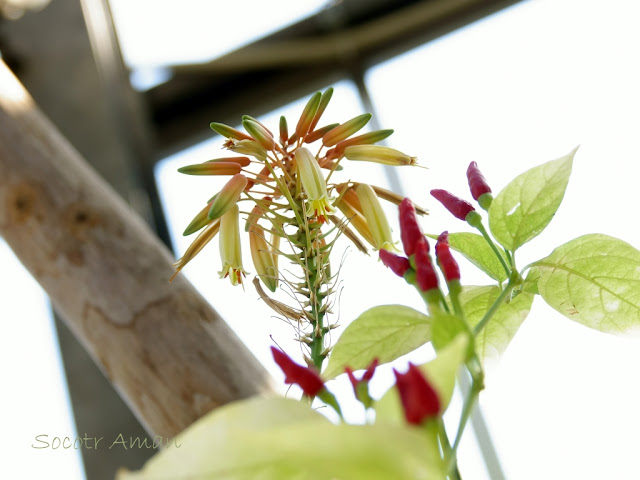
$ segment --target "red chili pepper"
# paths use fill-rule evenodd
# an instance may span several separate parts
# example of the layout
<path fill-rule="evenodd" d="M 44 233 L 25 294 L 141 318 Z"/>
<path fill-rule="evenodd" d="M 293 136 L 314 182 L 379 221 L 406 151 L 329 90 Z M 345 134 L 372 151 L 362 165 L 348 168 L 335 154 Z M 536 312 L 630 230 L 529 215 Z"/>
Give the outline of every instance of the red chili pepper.
<path fill-rule="evenodd" d="M 450 247 L 448 241 L 448 232 L 444 231 L 438 238 L 435 248 L 436 257 L 438 262 L 447 282 L 460 279 L 460 271 L 457 263 L 450 251 Z"/>
<path fill-rule="evenodd" d="M 393 369 L 396 379 L 396 386 L 398 390 L 406 419 L 409 424 L 416 425 L 421 425 L 424 421 L 439 415 L 440 411 L 440 400 L 437 393 L 428 381 L 419 368 L 409 362 L 409 369 L 404 375 Z"/>
<path fill-rule="evenodd" d="M 285 374 L 285 384 L 298 384 L 305 394 L 311 397 L 317 396 L 324 388 L 324 382 L 315 370 L 308 367 L 303 366 L 296 363 L 285 353 L 272 346 L 271 349 L 273 357 L 275 361 Z"/>
<path fill-rule="evenodd" d="M 385 249 L 379 249 L 379 257 L 384 264 L 386 266 L 392 270 L 397 276 L 403 277 L 407 270 L 410 269 L 410 265 L 408 259 L 395 254 Z"/>
<path fill-rule="evenodd" d="M 421 238 L 425 237 L 417 220 L 416 212 L 413 204 L 409 198 L 404 198 L 399 206 L 399 220 L 401 232 L 401 238 L 405 253 L 408 256 L 414 254 L 416 242 Z"/>
<path fill-rule="evenodd" d="M 445 190 L 439 189 L 435 189 L 430 192 L 432 196 L 442 203 L 444 207 L 458 219 L 465 221 L 467 216 L 470 212 L 475 211 L 474 207 L 469 203 Z"/>
<path fill-rule="evenodd" d="M 468 182 L 473 198 L 477 201 L 479 197 L 487 193 L 491 193 L 492 191 L 488 185 L 485 178 L 479 169 L 475 161 L 471 162 L 467 170 L 467 174 Z"/>
<path fill-rule="evenodd" d="M 416 243 L 415 253 L 416 275 L 416 280 L 421 291 L 426 292 L 438 288 L 438 277 L 433 266 L 429 252 L 429 247 L 425 237 L 424 237 Z"/>

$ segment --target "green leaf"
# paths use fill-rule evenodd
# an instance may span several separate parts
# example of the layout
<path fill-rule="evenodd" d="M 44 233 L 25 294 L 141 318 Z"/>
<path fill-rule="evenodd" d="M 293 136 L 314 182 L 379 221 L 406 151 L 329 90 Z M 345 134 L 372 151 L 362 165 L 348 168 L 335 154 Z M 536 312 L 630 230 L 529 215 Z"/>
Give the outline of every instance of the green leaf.
<path fill-rule="evenodd" d="M 563 198 L 571 172 L 573 159 L 577 148 L 565 156 L 533 168 L 515 178 L 494 199 L 489 210 L 489 224 L 492 234 L 506 249 L 513 251 L 540 234 L 553 218 Z"/>
<path fill-rule="evenodd" d="M 640 327 L 640 251 L 623 241 L 603 234 L 588 234 L 573 240 L 557 248 L 547 257 L 533 264 L 540 272 L 538 287 L 540 294 L 549 305 L 570 319 L 597 330 L 610 333 L 620 333 Z"/>
<path fill-rule="evenodd" d="M 473 264 L 488 275 L 493 279 L 502 282 L 507 279 L 507 275 L 496 255 L 483 237 L 478 234 L 465 232 L 459 233 L 449 233 L 449 243 L 452 249 L 457 251 Z M 432 238 L 437 239 L 438 235 L 427 235 Z"/>
<path fill-rule="evenodd" d="M 465 335 L 459 335 L 444 348 L 439 351 L 435 359 L 419 367 L 438 394 L 442 407 L 444 412 L 451 401 L 455 385 L 456 377 L 460 367 L 465 361 L 469 344 L 469 338 Z M 376 422 L 404 424 L 405 421 L 398 393 L 394 386 L 376 403 Z"/>
<path fill-rule="evenodd" d="M 402 479 L 444 480 L 444 466 L 434 437 L 418 429 L 406 426 L 386 424 L 357 426 L 342 424 L 336 426 L 301 402 L 279 398 L 255 398 L 229 405 L 216 410 L 199 420 L 176 438 L 176 443 L 158 453 L 138 472 L 119 471 L 118 480 L 196 479 L 203 480 L 224 480 L 339 479 L 364 478 L 377 480 Z"/>
<path fill-rule="evenodd" d="M 334 346 L 327 367 L 323 373 L 323 378 L 330 379 L 344 372 L 344 367 L 349 366 L 354 370 L 366 368 L 377 357 L 380 363 L 386 363 L 412 351 L 429 341 L 431 337 L 431 321 L 429 317 L 418 311 L 402 305 L 385 305 L 371 308 L 363 313 L 346 328 Z"/>
<path fill-rule="evenodd" d="M 476 351 L 481 359 L 497 356 L 504 351 L 527 316 L 531 308 L 534 296 L 530 293 L 522 291 L 507 303 L 503 303 L 493 315 L 487 324 L 475 338 Z M 472 328 L 477 325 L 494 303 L 501 293 L 501 289 L 496 286 L 468 286 L 463 288 L 459 298 L 468 322 Z"/>
<path fill-rule="evenodd" d="M 433 346 L 438 351 L 446 347 L 457 337 L 461 334 L 465 334 L 469 339 L 472 335 L 467 326 L 461 318 L 455 315 L 440 313 L 432 315 L 432 329 L 431 333 Z"/>

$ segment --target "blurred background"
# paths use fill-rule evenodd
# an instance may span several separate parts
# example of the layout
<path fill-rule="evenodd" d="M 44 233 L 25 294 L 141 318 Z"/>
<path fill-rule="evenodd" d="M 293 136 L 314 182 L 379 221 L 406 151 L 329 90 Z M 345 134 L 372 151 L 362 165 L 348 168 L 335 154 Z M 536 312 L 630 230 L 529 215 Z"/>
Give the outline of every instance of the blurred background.
<path fill-rule="evenodd" d="M 310 94 L 333 85 L 336 93 L 322 121 L 339 123 L 367 110 L 375 115 L 370 128 L 395 128 L 386 144 L 416 157 L 426 169 L 387 169 L 374 165 L 348 169 L 353 178 L 397 190 L 430 210 L 422 225 L 430 233 L 467 230 L 427 195 L 431 188 L 444 188 L 468 198 L 465 173 L 469 161 L 477 161 L 496 193 L 516 175 L 540 163 L 563 156 L 580 144 L 563 205 L 545 233 L 520 250 L 520 266 L 549 254 L 555 246 L 586 233 L 601 232 L 616 236 L 639 248 L 638 209 L 640 86 L 640 4 L 627 0 L 336 0 L 265 1 L 145 0 L 0 0 L 0 54 L 52 121 L 104 178 L 141 214 L 179 258 L 190 241 L 180 233 L 203 204 L 221 186 L 214 179 L 180 176 L 176 168 L 224 155 L 221 139 L 208 128 L 212 120 L 237 126 L 245 113 L 275 127 L 281 114 L 294 125 Z M 640 381 L 640 339 L 632 333 L 616 336 L 594 332 L 561 316 L 537 299 L 530 315 L 501 359 L 489 365 L 486 391 L 481 396 L 480 436 L 490 436 L 498 457 L 485 459 L 471 428 L 466 432 L 459 457 L 463 478 L 636 479 L 640 468 Z M 67 329 L 51 312 L 45 295 L 0 239 L 0 298 L 6 326 L 0 340 L 0 369 L 4 385 L 0 407 L 2 471 L 23 478 L 112 479 L 117 467 L 140 468 L 153 450 L 34 449 L 36 435 L 83 437 L 145 436 L 144 431 Z M 249 284 L 245 291 L 218 280 L 219 260 L 216 241 L 183 271 L 278 379 L 267 349 L 273 338 L 290 353 L 298 351 L 290 326 L 273 318 Z M 421 309 L 421 300 L 377 261 L 345 246 L 338 319 L 343 326 L 374 304 L 401 303 Z M 464 264 L 463 283 L 489 285 L 489 278 Z M 380 393 L 392 383 L 389 370 L 378 375 L 373 388 Z M 409 357 L 414 361 L 427 361 L 432 354 L 425 348 Z M 343 378 L 333 388 L 351 395 Z M 387 210 L 396 234 L 395 211 Z M 395 363 L 404 370 L 407 358 Z"/>

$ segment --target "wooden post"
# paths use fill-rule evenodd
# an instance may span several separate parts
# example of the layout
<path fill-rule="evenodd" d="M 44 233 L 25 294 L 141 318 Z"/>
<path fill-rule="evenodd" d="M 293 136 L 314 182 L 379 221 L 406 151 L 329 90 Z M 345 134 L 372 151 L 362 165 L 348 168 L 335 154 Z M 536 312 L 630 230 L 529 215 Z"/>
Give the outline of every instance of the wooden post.
<path fill-rule="evenodd" d="M 32 99 L 4 63 L 0 61 L 0 234 L 48 294 L 54 306 L 131 408 L 151 435 L 174 436 L 209 410 L 225 403 L 272 390 L 267 373 L 219 316 L 185 279 L 179 276 L 171 285 L 168 281 L 173 272 L 171 255 L 143 222 L 89 166 L 35 106 Z"/>

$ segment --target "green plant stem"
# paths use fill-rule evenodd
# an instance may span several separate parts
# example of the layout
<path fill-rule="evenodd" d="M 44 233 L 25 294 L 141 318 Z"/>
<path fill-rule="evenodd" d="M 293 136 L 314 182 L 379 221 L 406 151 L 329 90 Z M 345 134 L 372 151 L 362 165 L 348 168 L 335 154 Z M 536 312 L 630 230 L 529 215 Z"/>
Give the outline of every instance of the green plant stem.
<path fill-rule="evenodd" d="M 489 245 L 496 255 L 503 267 L 508 277 L 512 276 L 511 275 L 511 270 L 507 264 L 503 255 L 500 251 L 495 244 L 493 240 L 489 235 L 482 223 L 478 222 L 478 224 L 474 225 L 480 232 Z"/>
<path fill-rule="evenodd" d="M 439 417 L 438 422 L 438 436 L 440 440 L 441 447 L 445 458 L 450 458 L 452 454 L 452 448 L 447 435 L 443 419 Z M 458 469 L 457 461 L 451 470 L 448 475 L 451 480 L 462 480 Z"/>
<path fill-rule="evenodd" d="M 458 428 L 454 442 L 451 448 L 451 452 L 448 458 L 447 465 L 447 471 L 452 472 L 457 469 L 456 451 L 459 445 L 466 425 L 469 419 L 475 403 L 479 394 L 483 387 L 483 382 L 479 382 L 474 378 L 472 376 L 472 383 L 470 391 L 464 401 Z"/>
<path fill-rule="evenodd" d="M 475 337 L 479 334 L 500 306 L 506 297 L 510 293 L 513 288 L 515 284 L 514 279 L 510 277 L 509 281 L 489 310 L 485 314 L 483 318 L 478 323 L 475 327 L 473 332 Z"/>

